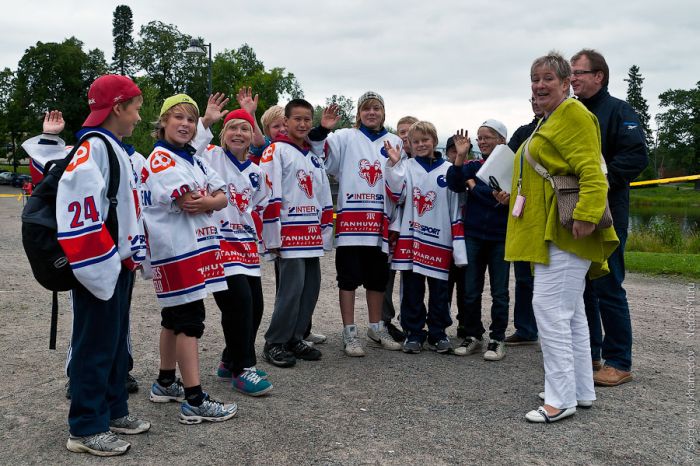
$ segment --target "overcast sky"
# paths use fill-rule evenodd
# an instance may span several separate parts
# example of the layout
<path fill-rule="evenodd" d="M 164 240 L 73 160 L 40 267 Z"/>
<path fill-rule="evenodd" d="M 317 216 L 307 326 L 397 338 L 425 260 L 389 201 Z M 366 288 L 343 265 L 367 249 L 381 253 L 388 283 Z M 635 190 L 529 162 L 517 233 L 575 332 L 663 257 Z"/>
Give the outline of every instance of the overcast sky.
<path fill-rule="evenodd" d="M 435 123 L 442 142 L 458 128 L 467 128 L 473 135 L 482 121 L 493 117 L 506 123 L 509 135 L 519 126 L 531 121 L 529 71 L 532 60 L 554 48 L 568 58 L 582 47 L 599 49 L 605 56 L 611 69 L 610 92 L 625 99 L 627 83 L 623 81 L 631 65 L 638 65 L 644 78 L 644 95 L 649 104 L 652 117 L 659 111 L 657 95 L 668 89 L 690 89 L 700 78 L 700 35 L 697 22 L 700 17 L 700 3 L 696 0 L 636 1 L 592 0 L 575 2 L 496 0 L 369 1 L 363 0 L 338 1 L 330 0 L 196 2 L 191 0 L 107 1 L 0 1 L 3 13 L 0 17 L 0 66 L 15 69 L 26 48 L 38 42 L 58 42 L 73 35 L 85 43 L 85 49 L 101 48 L 109 61 L 112 55 L 112 16 L 117 5 L 128 4 L 133 12 L 135 39 L 142 24 L 155 20 L 176 25 L 181 32 L 212 41 L 214 54 L 249 43 L 267 68 L 282 67 L 295 74 L 311 104 L 323 104 L 331 94 L 342 94 L 354 99 L 370 88 L 384 96 L 387 110 L 387 124 L 395 127 L 397 119 L 409 114 Z"/>

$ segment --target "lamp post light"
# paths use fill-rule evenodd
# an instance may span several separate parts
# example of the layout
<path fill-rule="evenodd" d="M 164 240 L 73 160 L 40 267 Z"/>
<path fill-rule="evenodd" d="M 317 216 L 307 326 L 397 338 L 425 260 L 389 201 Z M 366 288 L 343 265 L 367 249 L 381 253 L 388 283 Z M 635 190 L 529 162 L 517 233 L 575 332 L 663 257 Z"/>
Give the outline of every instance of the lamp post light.
<path fill-rule="evenodd" d="M 212 43 L 206 44 L 201 40 L 199 39 L 191 39 L 189 47 L 185 51 L 186 54 L 191 55 L 204 55 L 207 53 L 204 47 L 208 47 L 208 95 L 212 95 Z"/>

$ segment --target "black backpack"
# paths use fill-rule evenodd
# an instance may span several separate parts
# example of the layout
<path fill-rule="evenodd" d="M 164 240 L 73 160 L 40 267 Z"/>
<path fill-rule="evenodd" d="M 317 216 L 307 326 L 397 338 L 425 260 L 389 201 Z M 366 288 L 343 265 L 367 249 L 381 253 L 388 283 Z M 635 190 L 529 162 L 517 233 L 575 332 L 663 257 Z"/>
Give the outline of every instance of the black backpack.
<path fill-rule="evenodd" d="M 119 162 L 111 144 L 105 135 L 98 132 L 90 132 L 82 137 L 65 158 L 51 161 L 46 164 L 42 181 L 35 187 L 22 212 L 22 242 L 35 279 L 45 288 L 53 292 L 53 298 L 50 349 L 55 349 L 56 327 L 58 311 L 57 304 L 57 292 L 72 290 L 80 285 L 73 273 L 67 258 L 57 239 L 56 206 L 56 197 L 59 180 L 75 154 L 83 142 L 91 138 L 101 139 L 107 148 L 109 164 L 109 181 L 107 189 L 107 197 L 109 201 L 109 208 L 105 224 L 114 242 L 118 244 L 118 224 L 116 211 L 117 203 L 116 197 L 120 181 L 120 169 Z"/>

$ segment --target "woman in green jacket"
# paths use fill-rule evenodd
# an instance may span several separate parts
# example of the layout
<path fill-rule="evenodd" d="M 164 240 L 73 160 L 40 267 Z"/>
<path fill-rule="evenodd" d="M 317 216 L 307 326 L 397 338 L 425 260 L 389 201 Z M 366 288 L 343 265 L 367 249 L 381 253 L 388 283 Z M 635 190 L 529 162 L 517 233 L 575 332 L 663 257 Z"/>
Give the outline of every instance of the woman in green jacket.
<path fill-rule="evenodd" d="M 510 208 L 514 213 L 509 217 L 506 240 L 506 259 L 510 261 L 528 261 L 534 264 L 534 283 L 533 306 L 540 335 L 545 371 L 545 391 L 539 395 L 545 401 L 543 406 L 527 413 L 526 420 L 533 422 L 553 422 L 575 414 L 577 407 L 590 407 L 595 397 L 592 374 L 589 335 L 583 300 L 586 273 L 594 278 L 607 272 L 606 259 L 619 244 L 613 228 L 596 229 L 605 208 L 607 181 L 601 166 L 600 131 L 596 117 L 576 100 L 568 97 L 571 73 L 570 64 L 556 52 L 534 60 L 530 71 L 532 92 L 544 114 L 538 128 L 516 153 L 512 192 L 521 194 L 511 197 Z M 527 144 L 532 158 L 553 175 L 575 175 L 579 178 L 580 196 L 573 214 L 573 228 L 569 231 L 560 223 L 554 190 L 548 181 L 541 177 L 528 162 L 524 152 Z M 526 199 L 520 214 L 515 208 L 519 196 Z"/>

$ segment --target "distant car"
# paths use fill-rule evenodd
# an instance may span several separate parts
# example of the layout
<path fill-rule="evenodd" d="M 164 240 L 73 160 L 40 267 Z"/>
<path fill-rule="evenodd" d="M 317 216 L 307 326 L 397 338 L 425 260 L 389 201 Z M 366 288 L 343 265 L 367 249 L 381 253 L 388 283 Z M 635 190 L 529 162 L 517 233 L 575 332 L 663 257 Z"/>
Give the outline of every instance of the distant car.
<path fill-rule="evenodd" d="M 32 178 L 28 175 L 20 174 L 15 177 L 11 182 L 12 186 L 18 188 L 22 188 L 26 182 L 32 182 Z"/>
<path fill-rule="evenodd" d="M 14 173 L 10 172 L 2 172 L 4 173 L 0 173 L 0 184 L 3 185 L 7 185 L 12 184 L 12 179 L 16 176 Z"/>

